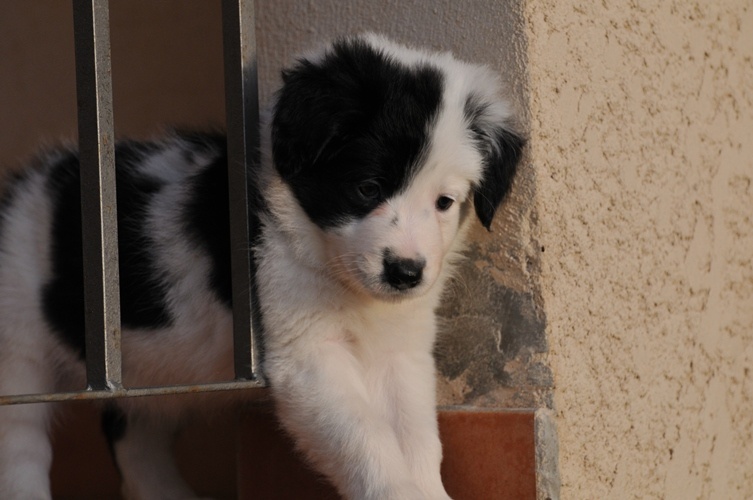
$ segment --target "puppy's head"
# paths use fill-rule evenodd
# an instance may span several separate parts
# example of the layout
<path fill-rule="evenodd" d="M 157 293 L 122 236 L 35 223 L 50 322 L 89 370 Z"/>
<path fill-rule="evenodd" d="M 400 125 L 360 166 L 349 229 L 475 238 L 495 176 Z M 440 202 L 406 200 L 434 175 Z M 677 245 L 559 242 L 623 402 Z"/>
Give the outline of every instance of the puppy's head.
<path fill-rule="evenodd" d="M 373 35 L 339 40 L 320 54 L 299 60 L 295 66 L 283 72 L 283 86 L 278 95 L 272 119 L 272 155 L 275 169 L 318 234 L 325 254 L 322 263 L 334 277 L 355 289 L 386 300 L 424 294 L 440 279 L 448 264 L 448 257 L 457 251 L 464 223 L 472 209 L 485 227 L 489 229 L 497 207 L 509 190 L 525 142 L 513 129 L 509 107 L 498 98 L 498 82 L 487 69 L 457 61 L 448 54 L 432 54 L 411 50 Z"/>

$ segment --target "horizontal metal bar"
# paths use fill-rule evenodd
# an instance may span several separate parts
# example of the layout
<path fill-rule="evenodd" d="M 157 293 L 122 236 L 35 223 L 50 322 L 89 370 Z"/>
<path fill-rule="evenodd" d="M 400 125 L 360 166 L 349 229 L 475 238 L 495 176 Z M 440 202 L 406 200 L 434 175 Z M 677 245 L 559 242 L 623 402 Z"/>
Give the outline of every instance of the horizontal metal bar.
<path fill-rule="evenodd" d="M 80 401 L 110 399 L 128 397 L 162 396 L 166 395 L 203 393 L 223 391 L 261 389 L 265 387 L 263 382 L 246 380 L 224 382 L 194 385 L 180 385 L 153 387 L 131 388 L 117 388 L 110 390 L 89 390 L 53 393 L 0 396 L 0 406 L 20 404 L 71 401 Z M 258 397 L 263 397 L 268 392 L 259 390 Z"/>

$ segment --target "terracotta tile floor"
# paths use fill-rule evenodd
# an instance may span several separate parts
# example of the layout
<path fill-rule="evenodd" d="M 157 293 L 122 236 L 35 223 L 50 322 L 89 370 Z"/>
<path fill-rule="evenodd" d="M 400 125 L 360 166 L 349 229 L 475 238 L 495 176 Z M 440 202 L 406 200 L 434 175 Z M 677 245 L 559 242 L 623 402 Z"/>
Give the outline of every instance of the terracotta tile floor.
<path fill-rule="evenodd" d="M 532 412 L 479 412 L 449 411 L 440 413 L 439 421 L 444 453 L 442 468 L 443 481 L 449 494 L 456 500 L 510 499 L 521 500 L 536 498 L 535 479 L 534 416 Z"/>
<path fill-rule="evenodd" d="M 293 452 L 288 438 L 282 434 L 270 412 L 255 411 L 244 416 L 238 430 L 231 416 L 193 425 L 182 434 L 176 447 L 180 466 L 188 480 L 199 493 L 221 499 L 233 498 L 271 500 L 279 499 L 334 500 L 339 498 L 327 481 L 306 467 Z M 440 424 L 445 456 L 442 468 L 444 482 L 449 493 L 456 500 L 535 499 L 534 425 L 532 412 L 491 412 L 441 411 Z M 106 445 L 99 431 L 99 420 L 95 409 L 79 402 L 55 426 L 55 454 L 52 477 L 55 498 L 81 500 L 118 498 L 118 475 L 109 457 Z M 233 453 L 237 443 L 239 454 Z"/>

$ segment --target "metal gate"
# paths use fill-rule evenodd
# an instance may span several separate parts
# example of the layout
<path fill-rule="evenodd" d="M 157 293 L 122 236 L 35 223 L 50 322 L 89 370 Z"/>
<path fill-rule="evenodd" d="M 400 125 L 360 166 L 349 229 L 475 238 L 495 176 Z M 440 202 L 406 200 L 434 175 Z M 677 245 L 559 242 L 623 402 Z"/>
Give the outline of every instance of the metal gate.
<path fill-rule="evenodd" d="M 222 0 L 222 8 L 229 188 L 235 380 L 221 383 L 151 387 L 123 387 L 121 373 L 121 326 L 120 315 L 115 167 L 110 56 L 109 0 L 73 0 L 81 181 L 85 306 L 85 348 L 87 388 L 80 391 L 43 394 L 0 395 L 0 405 L 218 391 L 267 387 L 261 368 L 261 323 L 257 306 L 254 263 L 247 246 L 258 224 L 247 208 L 250 197 L 247 170 L 248 166 L 258 165 L 259 137 L 259 121 L 254 4 L 253 0 Z M 229 168 L 241 164 L 245 168 Z"/>

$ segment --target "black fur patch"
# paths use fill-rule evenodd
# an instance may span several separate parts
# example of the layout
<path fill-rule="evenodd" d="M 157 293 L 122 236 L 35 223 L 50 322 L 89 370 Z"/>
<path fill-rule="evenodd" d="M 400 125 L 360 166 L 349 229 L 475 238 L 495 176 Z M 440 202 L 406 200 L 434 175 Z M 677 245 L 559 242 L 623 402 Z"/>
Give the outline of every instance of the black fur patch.
<path fill-rule="evenodd" d="M 155 329 L 169 326 L 172 320 L 166 305 L 165 287 L 161 282 L 150 248 L 149 236 L 145 233 L 146 208 L 149 201 L 162 188 L 158 182 L 135 171 L 131 166 L 159 148 L 154 143 L 118 143 L 115 151 L 116 163 L 121 319 L 123 326 L 127 328 Z M 76 154 L 70 153 L 52 166 L 48 183 L 49 192 L 54 204 L 52 228 L 52 279 L 43 289 L 43 305 L 46 318 L 55 331 L 60 333 L 65 342 L 83 356 L 85 352 L 84 327 L 83 259 L 82 252 L 79 160 Z"/>
<path fill-rule="evenodd" d="M 442 102 L 443 76 L 438 69 L 427 65 L 413 67 L 404 65 L 358 38 L 339 40 L 320 62 L 301 60 L 296 66 L 283 72 L 284 85 L 279 93 L 272 126 L 274 164 L 282 177 L 290 186 L 302 207 L 313 222 L 322 227 L 332 227 L 350 219 L 364 216 L 386 199 L 406 188 L 420 163 L 420 157 L 429 144 L 428 129 L 438 113 Z"/>
<path fill-rule="evenodd" d="M 481 181 L 474 189 L 474 205 L 478 218 L 487 230 L 489 230 L 496 210 L 510 190 L 526 141 L 523 137 L 511 130 L 508 124 L 493 123 L 485 118 L 486 105 L 474 96 L 470 96 L 466 101 L 464 112 L 470 124 L 471 130 L 478 147 L 482 154 L 484 163 L 484 169 Z"/>
<path fill-rule="evenodd" d="M 189 140 L 194 147 L 217 153 L 217 157 L 212 164 L 195 176 L 190 182 L 191 196 L 186 208 L 184 223 L 188 232 L 210 256 L 212 263 L 210 284 L 225 305 L 232 307 L 231 269 L 230 264 L 230 238 L 226 139 L 223 135 L 181 134 L 182 138 Z"/>
<path fill-rule="evenodd" d="M 124 412 L 114 404 L 108 404 L 104 406 L 101 417 L 101 422 L 102 430 L 104 434 L 111 454 L 117 467 L 114 447 L 116 442 L 122 439 L 125 435 L 127 428 L 127 418 Z"/>

